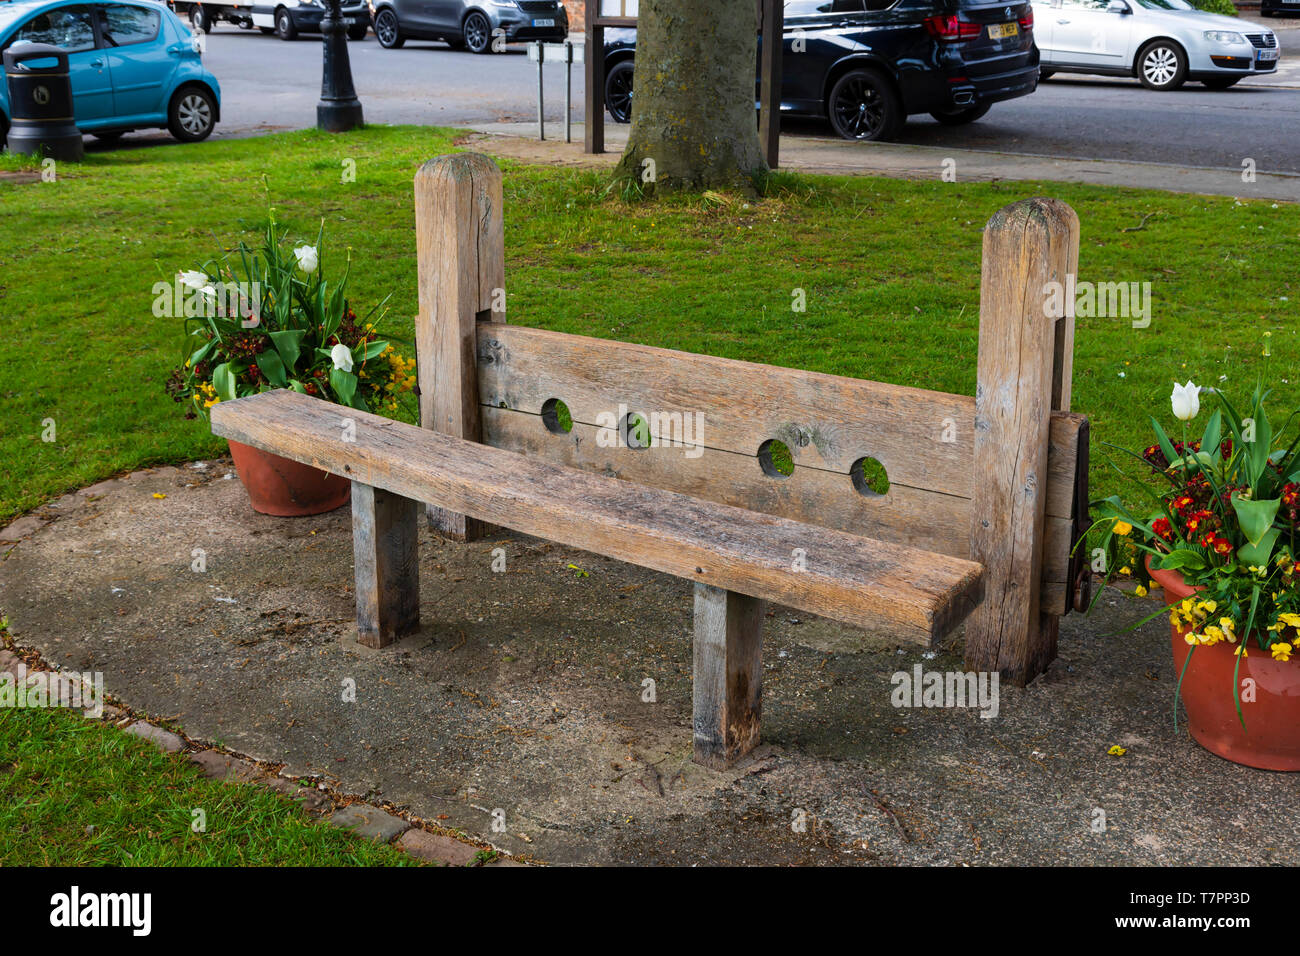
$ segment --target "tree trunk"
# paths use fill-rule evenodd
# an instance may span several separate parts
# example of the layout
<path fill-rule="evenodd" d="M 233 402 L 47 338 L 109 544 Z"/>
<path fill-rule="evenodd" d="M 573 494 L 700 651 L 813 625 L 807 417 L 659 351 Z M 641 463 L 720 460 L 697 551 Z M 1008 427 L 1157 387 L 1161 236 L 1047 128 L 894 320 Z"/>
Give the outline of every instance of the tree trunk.
<path fill-rule="evenodd" d="M 630 138 L 616 174 L 618 178 L 638 182 L 646 192 L 738 186 L 751 189 L 768 168 L 758 138 L 755 104 L 758 15 L 757 0 L 641 0 L 638 19 L 634 102 Z"/>

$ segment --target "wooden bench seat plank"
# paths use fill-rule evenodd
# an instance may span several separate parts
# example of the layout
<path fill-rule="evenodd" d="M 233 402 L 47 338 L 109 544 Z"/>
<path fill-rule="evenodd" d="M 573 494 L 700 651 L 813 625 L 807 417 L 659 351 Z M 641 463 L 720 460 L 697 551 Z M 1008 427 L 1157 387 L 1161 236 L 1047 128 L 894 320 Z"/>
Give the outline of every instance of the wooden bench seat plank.
<path fill-rule="evenodd" d="M 612 479 L 455 438 L 280 389 L 212 406 L 212 432 L 410 499 L 420 500 L 525 533 L 749 596 L 772 600 L 859 626 L 891 625 L 899 636 L 927 644 L 964 618 L 982 597 L 982 567 L 976 563 Z M 355 421 L 355 441 L 343 441 L 343 418 Z"/>

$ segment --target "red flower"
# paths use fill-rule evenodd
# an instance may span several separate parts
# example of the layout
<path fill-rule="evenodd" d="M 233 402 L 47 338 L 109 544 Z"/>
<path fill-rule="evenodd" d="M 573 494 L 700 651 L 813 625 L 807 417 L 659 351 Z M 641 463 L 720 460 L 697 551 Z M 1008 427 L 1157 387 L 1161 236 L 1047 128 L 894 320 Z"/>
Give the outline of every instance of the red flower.
<path fill-rule="evenodd" d="M 1234 549 L 1232 544 L 1228 539 L 1221 537 L 1216 537 L 1213 542 L 1213 547 L 1216 553 L 1223 555 L 1230 554 Z"/>
<path fill-rule="evenodd" d="M 1181 513 L 1186 511 L 1195 505 L 1195 500 L 1190 496 L 1184 494 L 1175 499 L 1172 506 Z"/>
<path fill-rule="evenodd" d="M 1174 536 L 1171 524 L 1167 518 L 1162 517 L 1155 519 L 1152 523 L 1152 529 L 1159 537 L 1167 541 L 1172 541 Z"/>
<path fill-rule="evenodd" d="M 1214 531 L 1208 531 L 1199 540 L 1200 545 L 1208 549 L 1216 547 L 1216 536 Z"/>

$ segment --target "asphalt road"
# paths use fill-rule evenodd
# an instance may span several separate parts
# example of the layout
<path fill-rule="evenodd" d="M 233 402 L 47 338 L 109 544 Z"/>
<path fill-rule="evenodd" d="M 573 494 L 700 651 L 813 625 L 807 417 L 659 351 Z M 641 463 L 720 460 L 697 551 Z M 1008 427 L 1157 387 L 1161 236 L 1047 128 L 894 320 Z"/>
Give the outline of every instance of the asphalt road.
<path fill-rule="evenodd" d="M 1056 76 L 1031 96 L 996 105 L 984 119 L 967 127 L 945 128 L 922 116 L 909 120 L 902 143 L 1075 158 L 1162 162 L 1184 166 L 1240 167 L 1243 158 L 1253 158 L 1260 171 L 1300 173 L 1300 88 L 1279 88 L 1263 78 L 1246 80 L 1231 90 L 1214 92 L 1192 82 L 1176 93 L 1152 93 L 1134 81 Z M 503 55 L 482 56 L 452 51 L 440 43 L 409 42 L 402 50 L 383 50 L 372 36 L 349 45 L 356 84 L 368 122 L 465 125 L 536 120 L 536 68 L 520 48 Z M 209 38 L 205 61 L 223 86 L 223 119 L 218 135 L 231 136 L 314 125 L 320 86 L 320 40 L 312 35 L 290 42 L 221 24 Z M 1276 82 L 1300 84 L 1300 20 L 1270 20 L 1268 25 L 1280 33 L 1284 67 Z M 561 120 L 565 81 L 562 67 L 547 65 L 546 95 L 548 123 Z M 582 67 L 573 67 L 574 119 L 582 119 Z M 830 136 L 827 125 L 806 122 L 791 125 L 790 132 Z"/>

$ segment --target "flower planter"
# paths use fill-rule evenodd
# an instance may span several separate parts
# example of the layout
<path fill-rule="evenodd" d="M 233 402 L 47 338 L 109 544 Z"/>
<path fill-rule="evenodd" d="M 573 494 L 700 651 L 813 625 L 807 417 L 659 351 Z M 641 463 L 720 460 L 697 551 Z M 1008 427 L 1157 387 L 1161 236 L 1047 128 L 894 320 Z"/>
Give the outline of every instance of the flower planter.
<path fill-rule="evenodd" d="M 320 514 L 337 509 L 350 500 L 351 480 L 230 440 L 229 445 L 239 478 L 248 492 L 253 509 L 258 512 L 276 516 L 303 516 Z"/>
<path fill-rule="evenodd" d="M 1228 760 L 1251 767 L 1272 770 L 1300 771 L 1300 736 L 1295 732 L 1300 720 L 1300 661 L 1277 661 L 1251 641 L 1234 679 L 1237 645 L 1225 642 L 1197 646 L 1182 681 L 1181 694 L 1193 738 L 1209 751 Z M 1169 604 L 1180 601 L 1202 589 L 1186 585 L 1179 571 L 1153 570 L 1148 567 L 1151 576 L 1164 590 Z M 1188 628 L 1171 625 L 1175 675 L 1181 674 L 1192 647 L 1184 641 Z M 1236 695 L 1242 693 L 1242 681 L 1253 680 L 1255 701 L 1242 703 L 1244 730 L 1236 711 Z"/>

